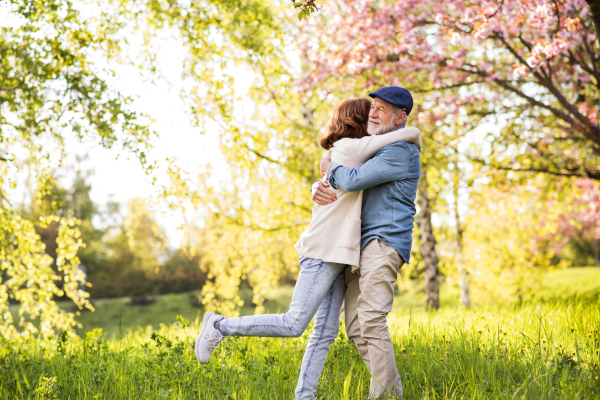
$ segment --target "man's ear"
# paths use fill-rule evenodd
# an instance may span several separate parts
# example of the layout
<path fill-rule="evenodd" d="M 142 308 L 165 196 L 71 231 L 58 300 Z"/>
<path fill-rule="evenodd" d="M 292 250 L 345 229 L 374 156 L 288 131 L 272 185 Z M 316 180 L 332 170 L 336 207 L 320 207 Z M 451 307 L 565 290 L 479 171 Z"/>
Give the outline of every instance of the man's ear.
<path fill-rule="evenodd" d="M 406 112 L 402 110 L 401 112 L 395 115 L 395 126 L 398 126 L 396 127 L 403 125 L 406 121 Z"/>

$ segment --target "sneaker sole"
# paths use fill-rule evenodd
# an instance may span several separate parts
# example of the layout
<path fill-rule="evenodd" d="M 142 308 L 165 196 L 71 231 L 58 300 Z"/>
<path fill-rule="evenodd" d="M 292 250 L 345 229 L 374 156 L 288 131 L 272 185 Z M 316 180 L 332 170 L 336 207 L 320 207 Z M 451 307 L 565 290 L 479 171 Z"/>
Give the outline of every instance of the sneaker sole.
<path fill-rule="evenodd" d="M 200 364 L 206 364 L 201 361 L 199 356 L 198 351 L 199 346 L 198 345 L 204 333 L 208 320 L 215 314 L 212 312 L 207 312 L 203 318 L 203 321 L 201 330 L 196 339 L 195 346 L 194 351 L 195 349 L 195 354 L 197 359 Z"/>

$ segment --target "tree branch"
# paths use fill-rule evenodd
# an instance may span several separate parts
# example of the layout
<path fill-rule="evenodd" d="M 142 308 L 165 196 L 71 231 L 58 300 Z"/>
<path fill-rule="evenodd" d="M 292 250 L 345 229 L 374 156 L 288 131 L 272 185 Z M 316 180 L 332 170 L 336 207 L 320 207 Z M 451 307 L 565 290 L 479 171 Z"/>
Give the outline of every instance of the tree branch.
<path fill-rule="evenodd" d="M 239 222 L 236 218 L 231 217 L 227 215 L 216 212 L 215 215 L 218 216 L 223 217 L 235 225 L 253 230 L 256 230 L 268 232 L 272 232 L 287 229 L 291 229 L 296 227 L 310 224 L 310 221 L 304 221 L 295 223 L 288 225 L 284 225 L 276 227 L 266 227 L 268 228 L 258 226 L 254 224 L 250 224 L 250 225 Z"/>
<path fill-rule="evenodd" d="M 581 126 L 567 114 L 551 106 L 545 104 L 537 100 L 532 97 L 527 95 L 518 89 L 509 84 L 509 81 L 497 79 L 493 81 L 500 86 L 516 94 L 529 102 L 530 104 L 544 108 L 552 112 L 556 116 L 568 123 L 574 126 Z"/>
<path fill-rule="evenodd" d="M 579 111 L 574 105 L 569 102 L 548 77 L 544 77 L 534 68 L 530 67 L 517 51 L 509 44 L 501 33 L 494 32 L 491 36 L 500 40 L 515 57 L 518 60 L 529 68 L 537 79 L 537 83 L 546 88 L 554 95 L 560 104 L 580 121 L 580 123 L 576 122 L 571 116 L 551 106 L 545 104 L 525 94 L 505 81 L 496 79 L 494 81 L 507 89 L 529 101 L 530 103 L 547 109 L 562 119 L 574 126 L 594 143 L 600 146 L 600 128 L 592 123 L 590 119 L 583 115 Z M 471 72 L 469 69 L 460 68 L 467 72 Z M 486 74 L 478 70 L 479 75 Z"/>
<path fill-rule="evenodd" d="M 581 60 L 577 59 L 577 57 L 573 53 L 570 48 L 568 51 L 569 57 L 574 63 L 578 65 L 584 70 L 595 77 L 597 82 L 595 86 L 600 87 L 600 75 L 597 71 L 593 62 L 592 60 L 592 67 L 595 69 L 592 69 L 585 63 Z"/>
<path fill-rule="evenodd" d="M 520 172 L 541 173 L 555 176 L 572 177 L 581 177 L 588 178 L 600 181 L 600 170 L 595 170 L 583 167 L 573 168 L 560 168 L 565 171 L 555 171 L 545 168 L 514 168 L 490 163 L 485 160 L 463 153 L 460 154 L 471 160 L 485 166 L 496 169 L 501 170 L 515 172 Z"/>
<path fill-rule="evenodd" d="M 537 168 L 525 168 L 519 169 L 501 166 L 494 166 L 490 165 L 490 167 L 502 170 L 510 171 L 515 172 L 521 172 L 542 173 L 556 176 L 571 177 L 583 177 L 592 179 L 600 181 L 600 171 L 596 171 L 592 170 L 584 169 L 585 174 L 580 173 L 576 172 L 570 172 L 552 171 L 547 169 Z"/>
<path fill-rule="evenodd" d="M 555 15 L 557 19 L 557 24 L 554 35 L 556 35 L 560 30 L 561 22 L 559 9 L 559 5 L 557 0 L 553 0 L 555 7 Z"/>
<path fill-rule="evenodd" d="M 13 86 L 3 87 L 0 86 L 0 91 L 12 91 L 17 89 L 22 86 L 22 83 L 24 82 L 19 82 L 18 84 Z"/>
<path fill-rule="evenodd" d="M 270 162 L 276 164 L 280 165 L 281 164 L 280 162 L 275 160 L 256 151 L 252 149 L 246 144 L 244 144 L 243 147 L 257 156 Z"/>
<path fill-rule="evenodd" d="M 570 103 L 553 83 L 550 79 L 546 79 L 539 82 L 544 86 L 554 95 L 564 108 L 568 110 L 572 114 L 585 125 L 590 129 L 588 130 L 582 130 L 582 133 L 586 134 L 592 141 L 599 145 L 600 145 L 600 128 L 596 125 L 593 124 L 591 120 L 579 112 L 579 111 L 574 105 Z M 595 135 L 592 134 L 593 131 Z"/>
<path fill-rule="evenodd" d="M 587 34 L 583 41 L 584 45 L 585 46 L 590 58 L 593 70 L 594 70 L 596 76 L 598 76 L 599 75 L 596 63 L 596 59 L 594 53 L 587 42 Z M 597 86 L 599 86 L 600 88 L 600 79 L 597 78 Z"/>
<path fill-rule="evenodd" d="M 504 3 L 504 0 L 501 0 L 500 3 L 495 11 L 491 15 L 487 16 L 488 20 L 490 18 L 492 18 L 499 12 L 502 7 Z"/>
<path fill-rule="evenodd" d="M 482 81 L 477 81 L 465 83 L 460 83 L 436 88 L 426 89 L 415 88 L 411 88 L 411 92 L 422 93 L 427 93 L 433 91 L 441 90 L 452 89 L 468 86 L 481 83 L 485 83 L 485 81 L 481 80 Z"/>

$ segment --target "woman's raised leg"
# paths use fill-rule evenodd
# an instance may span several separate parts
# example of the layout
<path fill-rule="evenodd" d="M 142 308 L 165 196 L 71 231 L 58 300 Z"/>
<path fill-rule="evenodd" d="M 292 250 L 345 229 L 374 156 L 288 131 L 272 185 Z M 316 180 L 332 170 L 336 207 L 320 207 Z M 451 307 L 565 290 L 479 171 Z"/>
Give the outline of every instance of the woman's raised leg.
<path fill-rule="evenodd" d="M 345 268 L 345 264 L 330 263 L 302 256 L 300 263 L 300 271 L 288 313 L 282 314 L 268 314 L 229 318 L 220 321 L 219 330 L 226 336 L 290 337 L 297 337 L 302 334 L 317 311 L 323 300 L 329 292 L 333 282 L 337 280 L 340 274 Z"/>

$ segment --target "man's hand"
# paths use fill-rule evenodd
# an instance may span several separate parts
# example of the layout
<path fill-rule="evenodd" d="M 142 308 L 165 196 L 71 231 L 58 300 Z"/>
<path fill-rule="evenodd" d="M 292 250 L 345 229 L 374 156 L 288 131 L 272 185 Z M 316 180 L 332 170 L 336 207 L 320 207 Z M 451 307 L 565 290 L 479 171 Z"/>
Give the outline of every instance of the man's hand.
<path fill-rule="evenodd" d="M 328 189 L 331 186 L 327 180 L 320 180 L 314 183 L 312 187 L 312 200 L 320 205 L 327 205 L 332 203 L 337 200 L 337 196 L 332 190 Z"/>
<path fill-rule="evenodd" d="M 324 178 L 326 177 L 329 165 L 331 164 L 331 152 L 328 152 L 325 158 L 321 161 L 320 166 L 321 177 Z"/>

